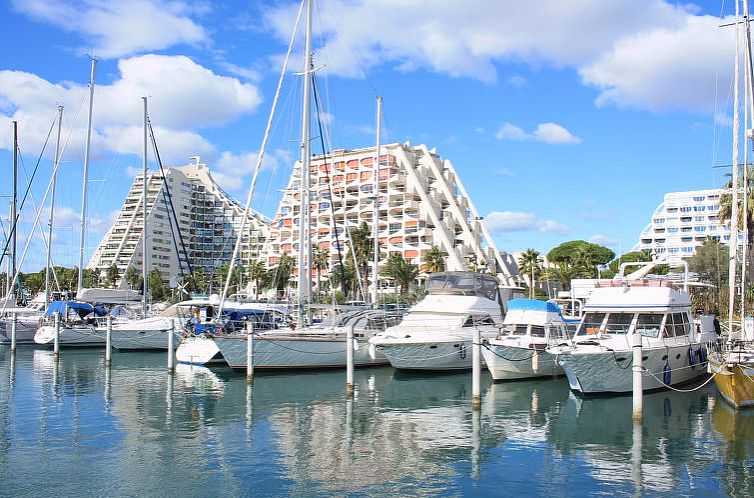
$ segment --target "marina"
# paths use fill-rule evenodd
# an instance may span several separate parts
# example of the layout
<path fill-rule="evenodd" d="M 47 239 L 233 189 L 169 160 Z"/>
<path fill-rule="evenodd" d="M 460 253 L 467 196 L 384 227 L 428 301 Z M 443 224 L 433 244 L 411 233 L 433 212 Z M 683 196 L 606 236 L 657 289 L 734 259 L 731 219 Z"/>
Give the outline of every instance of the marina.
<path fill-rule="evenodd" d="M 608 495 L 747 496 L 754 493 L 751 476 L 754 453 L 754 417 L 751 412 L 731 409 L 709 385 L 691 394 L 666 391 L 645 395 L 645 420 L 637 434 L 630 416 L 630 396 L 582 398 L 570 393 L 565 378 L 496 383 L 483 376 L 481 410 L 471 411 L 469 373 L 410 374 L 383 367 L 356 370 L 354 397 L 346 395 L 344 371 L 258 374 L 253 385 L 229 370 L 179 365 L 174 375 L 166 374 L 164 353 L 115 353 L 111 369 L 105 368 L 102 350 L 66 350 L 56 362 L 51 351 L 20 347 L 14 358 L 6 348 L 0 349 L 0 480 L 16 496 L 37 496 L 42 488 L 70 496 L 151 496 L 156 489 L 168 496 L 324 496 L 354 494 L 362 496 L 406 495 L 498 495 L 502 486 L 508 494 Z"/>

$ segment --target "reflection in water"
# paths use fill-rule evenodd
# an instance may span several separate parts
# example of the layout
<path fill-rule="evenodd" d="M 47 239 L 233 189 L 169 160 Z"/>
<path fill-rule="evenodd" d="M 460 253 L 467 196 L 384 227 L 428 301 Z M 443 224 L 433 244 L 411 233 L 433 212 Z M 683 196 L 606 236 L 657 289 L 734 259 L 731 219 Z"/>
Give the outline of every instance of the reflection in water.
<path fill-rule="evenodd" d="M 280 373 L 259 373 L 252 388 L 243 376 L 224 370 L 178 364 L 172 377 L 164 370 L 163 355 L 140 354 L 119 355 L 109 370 L 105 368 L 100 353 L 68 351 L 56 363 L 50 351 L 19 350 L 11 384 L 9 355 L 0 351 L 0 483 L 21 497 L 53 486 L 63 495 L 95 496 L 183 495 L 187 496 L 288 495 L 492 495 L 501 493 L 554 494 L 754 494 L 750 486 L 754 436 L 751 412 L 730 410 L 724 403 L 716 403 L 712 388 L 692 393 L 665 392 L 645 395 L 643 425 L 631 423 L 631 397 L 581 398 L 571 395 L 564 380 L 536 380 L 496 384 L 483 380 L 482 410 L 471 411 L 471 377 L 469 373 L 408 375 L 386 368 L 356 370 L 354 397 L 346 396 L 344 371 Z"/>

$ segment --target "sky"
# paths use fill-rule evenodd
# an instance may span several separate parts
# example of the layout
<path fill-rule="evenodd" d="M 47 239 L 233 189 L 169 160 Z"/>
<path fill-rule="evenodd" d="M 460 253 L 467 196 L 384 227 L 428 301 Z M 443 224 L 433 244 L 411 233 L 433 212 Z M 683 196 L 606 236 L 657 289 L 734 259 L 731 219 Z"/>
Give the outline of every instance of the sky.
<path fill-rule="evenodd" d="M 500 251 L 515 252 L 531 248 L 545 253 L 564 241 L 581 239 L 609 247 L 618 255 L 631 250 L 666 192 L 721 187 L 732 160 L 732 100 L 735 30 L 732 26 L 735 4 L 729 1 L 607 0 L 545 0 L 534 3 L 509 0 L 315 0 L 313 49 L 327 138 L 333 148 L 359 148 L 375 144 L 376 96 L 383 96 L 382 143 L 426 144 L 452 163 Z M 20 152 L 19 197 L 23 196 L 33 170 L 38 166 L 19 225 L 19 258 L 26 249 L 23 271 L 36 271 L 45 265 L 45 251 L 38 235 L 26 242 L 52 176 L 57 108 L 63 104 L 62 154 L 55 201 L 54 263 L 69 266 L 78 265 L 81 198 L 91 56 L 96 58 L 85 264 L 122 205 L 135 175 L 142 169 L 144 96 L 148 97 L 149 114 L 164 166 L 179 166 L 200 155 L 222 187 L 241 202 L 245 200 L 299 6 L 297 1 L 10 0 L 0 3 L 0 105 L 0 217 L 6 232 L 12 181 L 12 120 L 17 120 Z M 302 36 L 298 34 L 282 90 L 252 207 L 272 218 L 299 152 Z M 49 208 L 38 215 L 45 230 Z M 322 152 L 317 137 L 312 152 Z M 150 169 L 158 167 L 150 154 Z"/>

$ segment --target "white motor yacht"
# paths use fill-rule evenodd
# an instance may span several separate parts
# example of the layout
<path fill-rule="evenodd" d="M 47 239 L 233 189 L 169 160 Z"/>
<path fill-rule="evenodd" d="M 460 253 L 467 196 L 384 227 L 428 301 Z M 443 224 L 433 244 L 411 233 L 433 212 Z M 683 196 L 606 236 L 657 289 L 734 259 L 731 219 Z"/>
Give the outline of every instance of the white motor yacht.
<path fill-rule="evenodd" d="M 499 282 L 494 276 L 470 272 L 443 272 L 430 275 L 426 284 L 427 296 L 412 308 L 401 323 L 376 335 L 369 341 L 376 349 L 387 357 L 393 367 L 401 369 L 422 370 L 447 370 L 470 369 L 472 365 L 472 343 L 475 329 L 479 328 L 482 340 L 497 337 L 503 316 L 503 308 L 498 288 Z"/>
<path fill-rule="evenodd" d="M 566 342 L 570 339 L 565 321 L 557 304 L 533 299 L 513 299 L 507 303 L 507 311 L 500 334 L 495 338 L 484 341 L 481 351 L 488 368 L 494 380 L 520 379 L 544 376 L 557 376 L 564 375 L 563 369 L 555 360 L 555 356 L 545 350 L 549 346 L 557 345 Z"/>
<path fill-rule="evenodd" d="M 632 392 L 632 342 L 634 333 L 640 334 L 642 343 L 643 389 L 649 390 L 678 385 L 706 375 L 707 345 L 717 341 L 712 315 L 693 318 L 686 279 L 681 287 L 667 279 L 657 278 L 637 278 L 634 274 L 607 282 L 601 282 L 591 293 L 584 306 L 584 314 L 577 331 L 570 344 L 551 347 L 546 351 L 556 356 L 559 364 L 563 367 L 572 390 L 584 394 Z"/>

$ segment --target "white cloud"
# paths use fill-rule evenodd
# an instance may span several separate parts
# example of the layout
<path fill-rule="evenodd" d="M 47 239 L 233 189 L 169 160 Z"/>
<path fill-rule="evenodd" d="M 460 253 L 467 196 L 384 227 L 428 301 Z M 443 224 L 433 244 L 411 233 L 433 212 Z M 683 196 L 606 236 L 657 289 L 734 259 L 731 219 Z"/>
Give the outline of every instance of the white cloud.
<path fill-rule="evenodd" d="M 455 77 L 469 77 L 491 82 L 498 78 L 496 64 L 510 62 L 526 64 L 535 70 L 544 65 L 556 68 L 573 68 L 581 74 L 583 82 L 600 90 L 597 105 L 610 104 L 656 110 L 679 107 L 705 111 L 713 108 L 714 83 L 719 70 L 722 77 L 720 87 L 725 89 L 733 44 L 719 40 L 729 37 L 732 29 L 721 30 L 716 26 L 730 20 L 697 15 L 699 9 L 691 4 L 664 0 L 643 0 L 639 9 L 635 0 L 578 0 L 570 2 L 543 1 L 534 9 L 526 2 L 502 2 L 498 0 L 403 2 L 392 0 L 332 0 L 323 12 L 318 34 L 326 46 L 316 54 L 333 74 L 362 78 L 373 66 L 388 65 L 404 71 L 426 70 Z M 268 9 L 265 14 L 266 23 L 281 40 L 288 40 L 297 10 L 297 4 L 289 3 Z M 363 30 L 363 19 L 381 19 L 380 29 Z M 507 83 L 516 85 L 524 82 L 515 74 Z M 543 30 L 542 19 L 552 20 Z"/>
<path fill-rule="evenodd" d="M 520 75 L 513 75 L 508 79 L 508 83 L 513 86 L 519 88 L 523 87 L 526 83 L 527 79 Z"/>
<path fill-rule="evenodd" d="M 618 220 L 618 216 L 615 210 L 603 208 L 599 206 L 594 199 L 588 198 L 582 200 L 582 204 L 584 207 L 581 212 L 581 216 L 584 220 L 592 222 L 613 223 Z"/>
<path fill-rule="evenodd" d="M 600 245 L 605 246 L 615 246 L 619 245 L 620 241 L 618 240 L 602 234 L 594 234 L 586 240 L 591 243 Z"/>
<path fill-rule="evenodd" d="M 566 235 L 570 233 L 570 229 L 566 226 L 553 220 L 543 220 L 539 218 L 533 213 L 528 212 L 494 211 L 487 214 L 484 218 L 487 228 L 493 233 L 513 232 L 522 231 L 535 231 L 541 233 L 548 233 Z"/>
<path fill-rule="evenodd" d="M 502 167 L 498 167 L 500 168 L 494 168 L 492 172 L 497 175 L 509 177 L 513 177 L 515 175 L 514 174 L 510 169 Z"/>
<path fill-rule="evenodd" d="M 495 134 L 495 137 L 499 140 L 504 140 L 525 141 L 529 140 L 542 142 L 552 144 L 577 144 L 581 142 L 580 138 L 574 135 L 560 125 L 551 122 L 539 124 L 535 130 L 530 133 L 528 133 L 521 128 L 508 122 L 504 122 Z"/>
<path fill-rule="evenodd" d="M 199 13 L 196 9 L 181 1 L 139 0 L 88 0 L 84 2 L 74 2 L 70 0 L 13 0 L 13 6 L 15 10 L 36 20 L 47 23 L 82 37 L 86 43 L 79 51 L 94 49 L 94 55 L 106 58 L 118 57 L 153 50 L 161 50 L 177 44 L 186 44 L 195 45 L 208 43 L 208 37 L 203 28 L 188 16 Z"/>
<path fill-rule="evenodd" d="M 149 96 L 149 114 L 165 162 L 183 161 L 189 155 L 213 153 L 214 147 L 194 130 L 206 126 L 219 125 L 235 120 L 242 115 L 254 111 L 262 101 L 258 88 L 235 78 L 217 75 L 184 56 L 145 55 L 119 61 L 120 77 L 110 84 L 95 86 L 92 146 L 93 157 L 109 152 L 141 154 L 143 148 L 142 127 L 143 105 L 141 96 Z M 67 82 L 53 83 L 31 73 L 5 70 L 0 72 L 0 98 L 2 113 L 19 121 L 27 150 L 40 150 L 53 121 L 58 104 L 65 105 L 63 140 L 70 135 L 67 157 L 83 157 L 83 147 L 86 130 L 86 105 L 80 107 L 88 86 Z M 9 134 L 0 134 L 0 147 L 10 149 Z M 47 156 L 51 156 L 53 148 L 49 146 Z"/>
<path fill-rule="evenodd" d="M 617 41 L 612 48 L 591 63 L 580 68 L 580 73 L 584 82 L 601 90 L 595 104 L 602 106 L 613 104 L 622 107 L 634 107 L 660 111 L 676 109 L 711 110 L 715 103 L 716 88 L 727 88 L 731 77 L 734 44 L 732 38 L 734 31 L 731 27 L 721 30 L 719 25 L 732 20 L 715 17 L 686 15 L 681 25 L 659 27 L 639 32 Z"/>
<path fill-rule="evenodd" d="M 247 152 L 236 155 L 227 151 L 222 153 L 220 157 L 212 168 L 212 176 L 220 185 L 224 189 L 231 192 L 235 192 L 241 190 L 246 179 L 251 179 L 259 157 L 257 152 Z M 276 151 L 271 154 L 267 153 L 263 159 L 262 164 L 262 169 L 274 171 L 278 166 L 280 159 L 288 157 L 281 155 Z"/>

